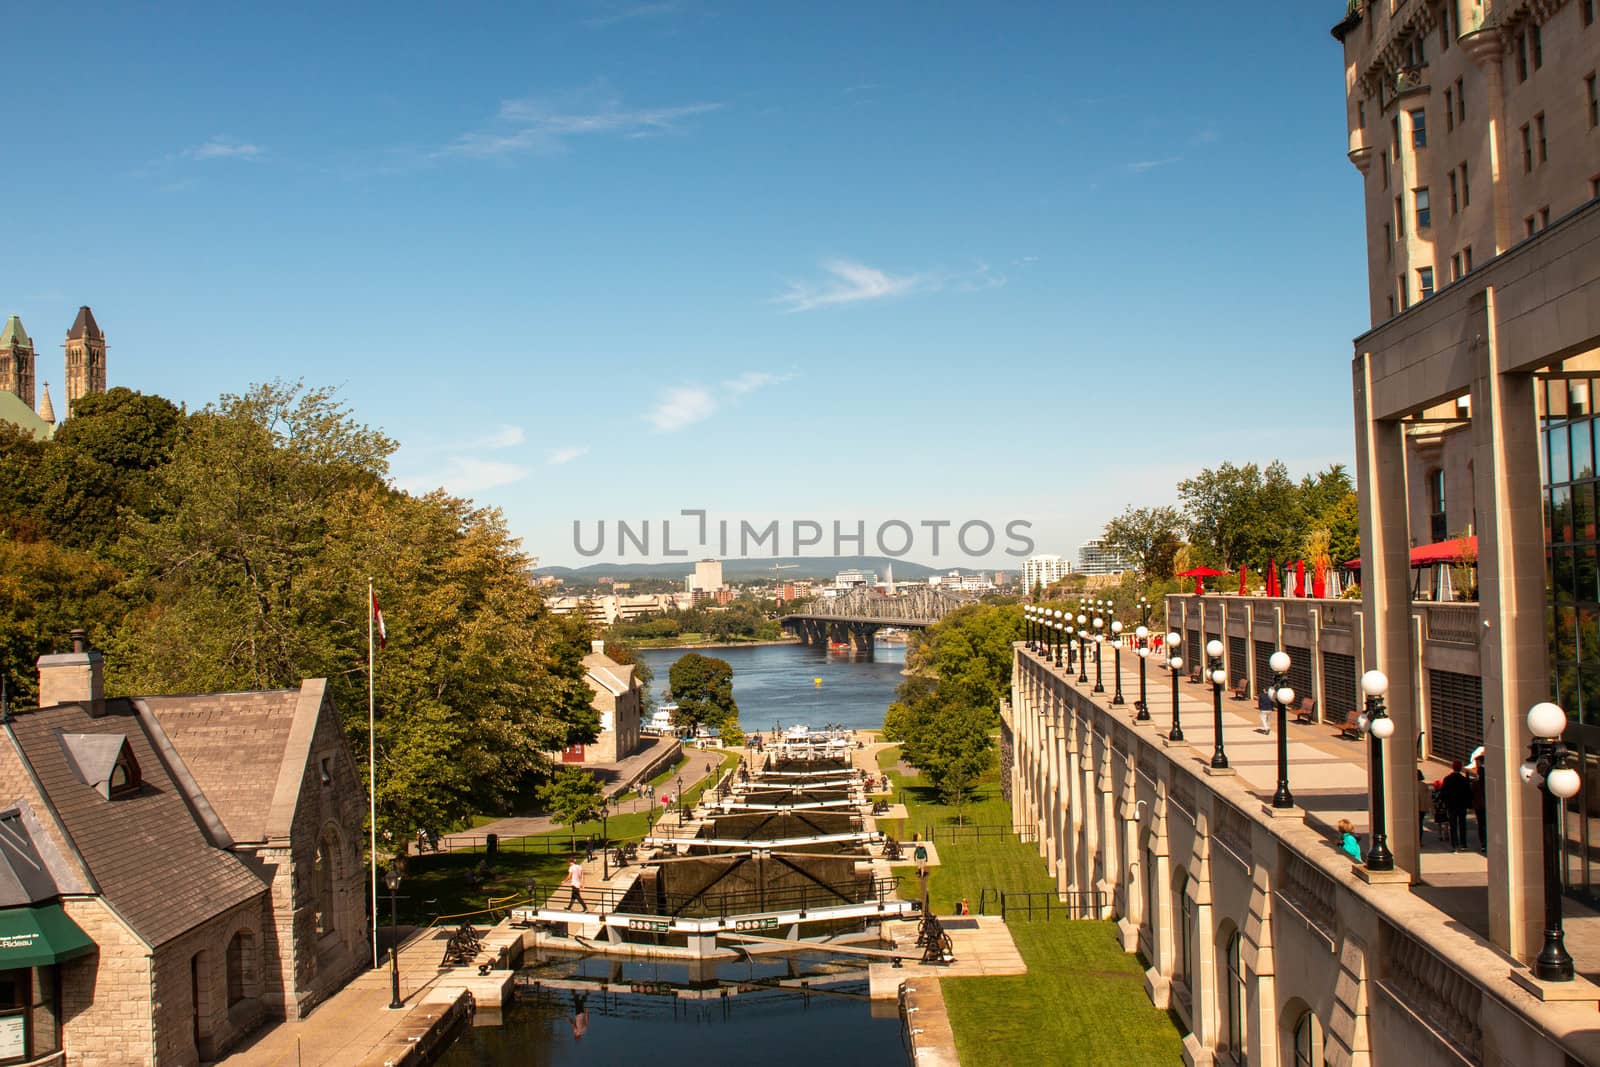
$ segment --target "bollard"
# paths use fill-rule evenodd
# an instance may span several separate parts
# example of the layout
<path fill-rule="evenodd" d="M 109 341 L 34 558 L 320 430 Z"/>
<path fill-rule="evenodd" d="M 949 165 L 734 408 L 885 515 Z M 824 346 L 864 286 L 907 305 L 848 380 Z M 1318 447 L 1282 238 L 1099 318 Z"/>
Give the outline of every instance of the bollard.
<path fill-rule="evenodd" d="M 489 857 L 495 857 L 498 853 L 498 834 L 492 832 L 487 834 L 486 839 L 486 855 Z"/>

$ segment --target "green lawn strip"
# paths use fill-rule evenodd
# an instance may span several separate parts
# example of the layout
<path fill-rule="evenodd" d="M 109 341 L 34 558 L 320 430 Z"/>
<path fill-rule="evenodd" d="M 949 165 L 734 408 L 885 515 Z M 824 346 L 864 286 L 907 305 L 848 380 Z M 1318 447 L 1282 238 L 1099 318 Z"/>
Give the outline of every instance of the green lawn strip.
<path fill-rule="evenodd" d="M 1008 927 L 1030 971 L 1025 976 L 947 979 L 941 982 L 963 1067 L 1017 1064 L 1172 1064 L 1180 1061 L 1181 1037 L 1166 1014 L 1153 1007 L 1143 993 L 1142 970 L 1136 958 L 1122 952 L 1114 923 L 1053 919 L 1046 921 L 1013 920 Z M 930 870 L 930 906 L 939 914 L 949 916 L 963 896 L 975 913 L 984 887 L 1012 891 L 1050 891 L 1055 887 L 1035 846 L 1008 835 L 978 838 L 936 838 L 941 865 Z M 878 758 L 909 810 L 905 836 L 955 824 L 955 812 L 915 777 L 897 773 L 898 749 L 887 749 Z M 987 775 L 962 813 L 967 824 L 1011 826 L 1012 810 L 1000 795 L 998 771 Z M 901 894 L 916 895 L 915 873 L 900 873 Z"/>

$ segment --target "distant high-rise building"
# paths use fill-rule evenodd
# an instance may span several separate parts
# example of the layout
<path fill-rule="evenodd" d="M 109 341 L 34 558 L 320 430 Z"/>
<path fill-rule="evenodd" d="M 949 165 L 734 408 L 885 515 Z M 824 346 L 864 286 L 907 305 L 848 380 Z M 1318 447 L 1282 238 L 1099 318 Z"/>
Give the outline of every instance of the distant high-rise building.
<path fill-rule="evenodd" d="M 835 588 L 846 589 L 861 586 L 874 587 L 878 584 L 876 572 L 859 569 L 846 569 L 837 573 L 834 582 Z"/>
<path fill-rule="evenodd" d="M 1022 582 L 1024 589 L 1030 592 L 1037 586 L 1047 587 L 1071 573 L 1073 569 L 1070 561 L 1060 555 L 1048 554 L 1041 554 L 1029 558 L 1022 563 Z"/>
<path fill-rule="evenodd" d="M 689 591 L 693 592 L 700 591 L 713 594 L 724 587 L 722 566 L 721 561 L 716 559 L 705 559 L 695 563 L 695 570 L 690 580 Z"/>
<path fill-rule="evenodd" d="M 1131 564 L 1115 551 L 1105 547 L 1103 542 L 1097 538 L 1084 542 L 1079 551 L 1079 561 L 1078 570 L 1085 575 L 1105 575 L 1118 574 L 1130 568 Z"/>
<path fill-rule="evenodd" d="M 65 340 L 67 416 L 70 418 L 74 404 L 84 396 L 105 393 L 107 388 L 106 365 L 107 342 L 88 306 L 82 306 Z"/>

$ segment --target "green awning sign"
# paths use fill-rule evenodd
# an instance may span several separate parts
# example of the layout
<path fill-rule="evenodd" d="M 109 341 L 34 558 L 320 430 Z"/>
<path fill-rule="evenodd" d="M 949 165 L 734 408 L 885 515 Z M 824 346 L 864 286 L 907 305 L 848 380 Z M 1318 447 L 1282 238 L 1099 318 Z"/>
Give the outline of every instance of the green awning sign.
<path fill-rule="evenodd" d="M 51 965 L 94 952 L 95 944 L 63 911 L 58 904 L 0 909 L 0 970 Z"/>

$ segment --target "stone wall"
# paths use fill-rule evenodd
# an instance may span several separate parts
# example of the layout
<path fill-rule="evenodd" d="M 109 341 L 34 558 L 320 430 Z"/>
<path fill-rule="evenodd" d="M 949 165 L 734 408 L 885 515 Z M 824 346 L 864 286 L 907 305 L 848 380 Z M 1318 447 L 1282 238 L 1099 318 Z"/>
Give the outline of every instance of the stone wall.
<path fill-rule="evenodd" d="M 152 1063 L 151 972 L 149 949 L 96 897 L 69 897 L 62 900 L 64 912 L 96 943 L 98 952 L 61 965 L 61 1015 L 63 1022 L 63 1048 L 69 1051 L 72 1067 L 120 1067 Z"/>

